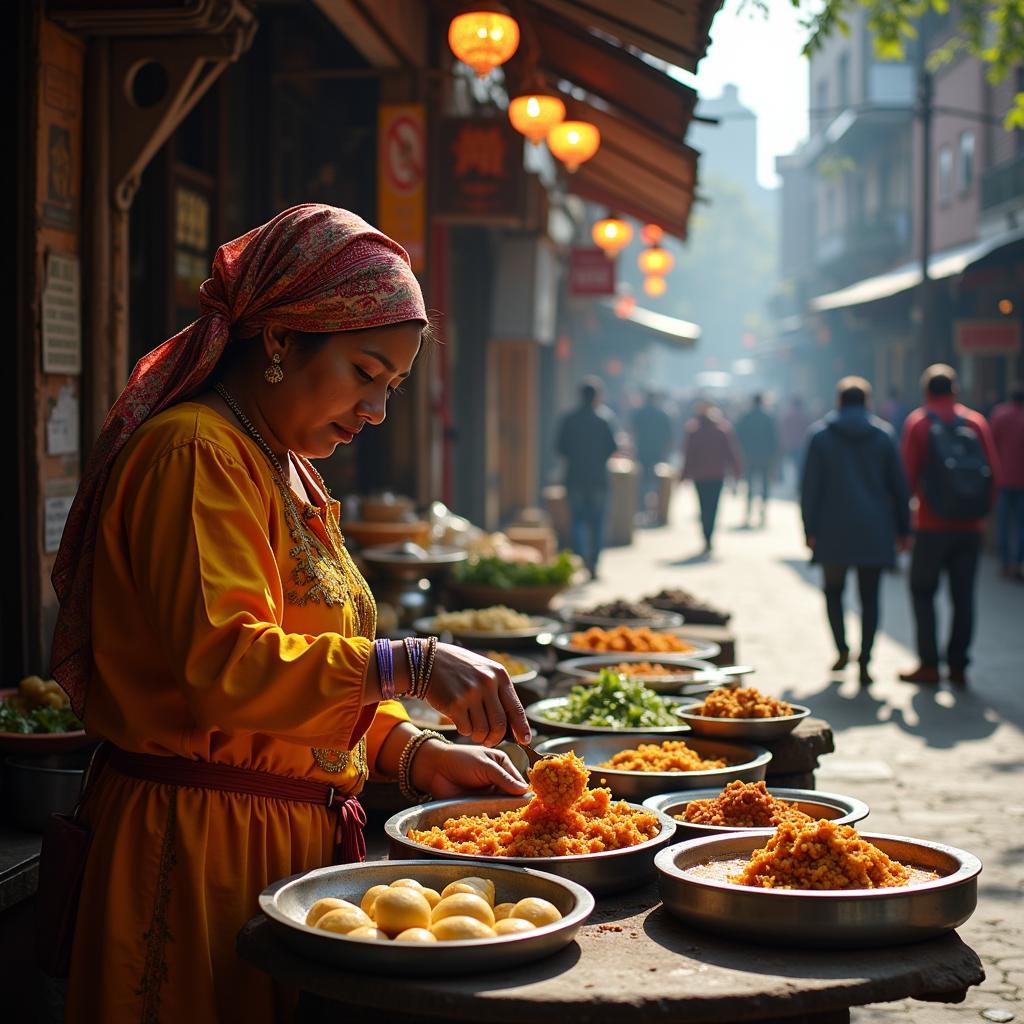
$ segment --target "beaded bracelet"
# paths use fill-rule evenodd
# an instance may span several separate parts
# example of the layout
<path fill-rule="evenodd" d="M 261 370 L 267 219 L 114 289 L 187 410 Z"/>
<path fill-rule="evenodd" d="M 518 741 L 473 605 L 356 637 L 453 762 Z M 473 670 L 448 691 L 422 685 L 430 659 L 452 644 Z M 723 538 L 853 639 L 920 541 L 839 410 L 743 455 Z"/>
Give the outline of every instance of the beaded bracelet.
<path fill-rule="evenodd" d="M 432 671 L 439 639 L 435 636 L 430 636 L 426 641 L 426 650 L 423 656 L 421 675 L 416 695 L 421 699 L 425 699 L 430 684 Z"/>
<path fill-rule="evenodd" d="M 398 766 L 398 781 L 399 789 L 402 795 L 413 802 L 418 803 L 430 797 L 430 793 L 421 793 L 412 786 L 411 779 L 411 771 L 413 760 L 420 747 L 430 739 L 438 739 L 447 744 L 449 740 L 439 733 L 432 730 L 423 730 L 409 740 L 400 756 Z"/>
<path fill-rule="evenodd" d="M 382 700 L 394 700 L 396 695 L 395 684 L 394 659 L 390 640 L 382 638 L 375 641 L 374 645 L 381 697 Z"/>
<path fill-rule="evenodd" d="M 419 680 L 422 658 L 422 642 L 413 637 L 406 637 L 403 642 L 405 649 L 410 671 L 410 686 L 408 692 L 409 696 L 415 697 L 419 687 Z"/>

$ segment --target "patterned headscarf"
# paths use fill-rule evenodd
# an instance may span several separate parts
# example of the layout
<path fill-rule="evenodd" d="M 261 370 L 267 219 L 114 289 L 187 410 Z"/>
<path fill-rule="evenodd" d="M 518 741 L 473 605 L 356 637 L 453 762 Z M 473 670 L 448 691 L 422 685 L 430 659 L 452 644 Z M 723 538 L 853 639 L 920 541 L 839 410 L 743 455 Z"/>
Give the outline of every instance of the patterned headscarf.
<path fill-rule="evenodd" d="M 112 466 L 134 431 L 148 418 L 197 392 L 213 371 L 231 336 L 254 336 L 270 321 L 300 332 L 341 332 L 415 321 L 427 322 L 422 294 L 403 248 L 353 213 L 326 205 L 304 204 L 284 211 L 266 224 L 218 248 L 210 277 L 200 288 L 200 318 L 142 358 L 112 408 L 91 451 L 66 524 L 51 578 L 60 606 L 53 642 L 51 673 L 68 695 L 77 714 L 82 715 L 92 667 L 91 634 L 91 595 L 95 547 L 101 501 Z"/>

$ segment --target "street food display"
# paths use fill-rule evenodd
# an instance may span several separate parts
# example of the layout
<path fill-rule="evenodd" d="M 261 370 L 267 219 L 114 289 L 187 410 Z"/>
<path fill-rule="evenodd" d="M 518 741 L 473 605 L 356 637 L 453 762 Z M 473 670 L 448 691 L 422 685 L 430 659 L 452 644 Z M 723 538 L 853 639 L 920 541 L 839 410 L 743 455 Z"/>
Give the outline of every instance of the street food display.
<path fill-rule="evenodd" d="M 658 619 L 662 616 L 658 609 L 643 601 L 631 601 L 623 599 L 617 599 L 612 601 L 600 603 L 589 608 L 579 610 L 576 614 L 583 617 L 630 620 L 647 619 Z"/>
<path fill-rule="evenodd" d="M 22 678 L 16 691 L 0 700 L 0 732 L 19 734 L 41 734 L 64 733 L 83 729 L 82 723 L 71 709 L 68 697 L 54 680 L 45 680 L 38 676 L 33 675 Z"/>
<path fill-rule="evenodd" d="M 441 613 L 433 617 L 433 628 L 439 631 L 448 631 L 462 633 L 495 633 L 529 629 L 532 623 L 530 616 L 503 605 L 497 605 L 481 609 L 470 609 Z"/>
<path fill-rule="evenodd" d="M 812 820 L 810 816 L 801 811 L 795 803 L 789 803 L 770 794 L 764 781 L 747 783 L 736 780 L 728 784 L 716 798 L 695 799 L 688 802 L 684 813 L 673 815 L 677 820 L 697 824 L 732 827 L 760 828 L 776 826 L 786 821 L 805 822 Z"/>
<path fill-rule="evenodd" d="M 699 597 L 679 588 L 665 589 L 644 599 L 645 603 L 657 609 L 681 614 L 688 624 L 724 625 L 728 623 L 731 617 L 730 613 L 717 609 Z"/>
<path fill-rule="evenodd" d="M 666 740 L 658 744 L 640 744 L 635 748 L 621 750 L 598 767 L 624 771 L 655 772 L 685 772 L 724 768 L 728 762 L 722 758 L 703 758 L 682 740 Z"/>
<path fill-rule="evenodd" d="M 687 713 L 716 718 L 776 718 L 794 715 L 794 707 L 787 702 L 764 694 L 754 687 L 736 688 L 723 687 L 716 690 L 707 696 L 702 704 L 688 708 Z"/>
<path fill-rule="evenodd" d="M 492 650 L 483 651 L 484 656 L 491 660 L 503 665 L 510 677 L 522 676 L 532 671 L 531 665 L 509 654 Z"/>
<path fill-rule="evenodd" d="M 693 675 L 696 670 L 691 667 L 666 665 L 644 661 L 639 662 L 621 662 L 612 666 L 612 671 L 620 675 L 630 677 L 677 677 L 681 680 Z"/>
<path fill-rule="evenodd" d="M 577 563 L 573 555 L 564 551 L 549 562 L 512 560 L 496 556 L 481 556 L 473 558 L 457 567 L 453 574 L 454 581 L 460 584 L 484 587 L 508 588 L 565 586 L 569 584 L 577 568 Z"/>
<path fill-rule="evenodd" d="M 600 652 L 610 651 L 633 652 L 650 652 L 690 654 L 697 650 L 697 646 L 670 633 L 655 631 L 647 627 L 632 628 L 627 626 L 619 626 L 608 630 L 593 626 L 585 631 L 575 632 L 571 635 L 571 646 L 576 649 Z"/>
<path fill-rule="evenodd" d="M 563 701 L 548 708 L 544 716 L 552 722 L 595 727 L 643 729 L 663 727 L 680 727 L 680 722 L 673 711 L 673 702 L 665 700 L 653 690 L 638 682 L 625 679 L 614 671 L 602 670 L 593 684 L 573 686 Z"/>
<path fill-rule="evenodd" d="M 497 815 L 466 815 L 446 820 L 443 825 L 421 830 L 409 830 L 408 839 L 434 849 L 476 856 L 511 857 L 562 857 L 622 849 L 640 844 L 658 835 L 662 825 L 656 813 L 633 808 L 624 802 L 613 803 L 610 791 L 604 788 L 588 789 L 589 773 L 580 758 L 570 752 L 557 757 L 545 758 L 530 770 L 529 778 L 537 796 L 523 806 Z"/>

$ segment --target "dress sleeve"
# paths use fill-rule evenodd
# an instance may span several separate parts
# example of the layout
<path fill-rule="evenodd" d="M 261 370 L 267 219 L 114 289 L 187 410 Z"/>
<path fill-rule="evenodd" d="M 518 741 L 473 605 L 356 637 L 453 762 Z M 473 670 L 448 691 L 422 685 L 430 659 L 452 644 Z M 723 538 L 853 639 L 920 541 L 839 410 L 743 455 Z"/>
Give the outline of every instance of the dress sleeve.
<path fill-rule="evenodd" d="M 310 635 L 285 632 L 282 625 L 285 595 L 270 535 L 270 503 L 247 469 L 220 445 L 195 438 L 168 451 L 126 490 L 123 511 L 131 568 L 143 608 L 162 636 L 162 653 L 178 679 L 198 728 L 215 728 L 227 733 L 260 732 L 288 742 L 353 749 L 366 722 L 362 699 L 363 682 L 373 642 L 332 632 Z"/>
<path fill-rule="evenodd" d="M 409 716 L 400 701 L 394 700 L 380 702 L 378 706 L 372 722 L 366 733 L 367 753 L 367 762 L 372 768 L 376 765 L 379 752 L 391 730 L 400 723 L 409 721 Z"/>

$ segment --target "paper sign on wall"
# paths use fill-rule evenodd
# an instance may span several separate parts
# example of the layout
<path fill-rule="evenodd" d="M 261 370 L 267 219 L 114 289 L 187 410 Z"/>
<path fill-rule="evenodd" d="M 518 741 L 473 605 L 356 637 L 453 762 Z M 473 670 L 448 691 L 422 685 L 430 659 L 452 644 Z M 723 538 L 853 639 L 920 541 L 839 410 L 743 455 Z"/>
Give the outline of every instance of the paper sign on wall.
<path fill-rule="evenodd" d="M 67 374 L 81 374 L 81 348 L 80 264 L 78 258 L 50 252 L 47 257 L 45 285 L 42 294 L 42 337 L 43 369 L 44 373 Z"/>

